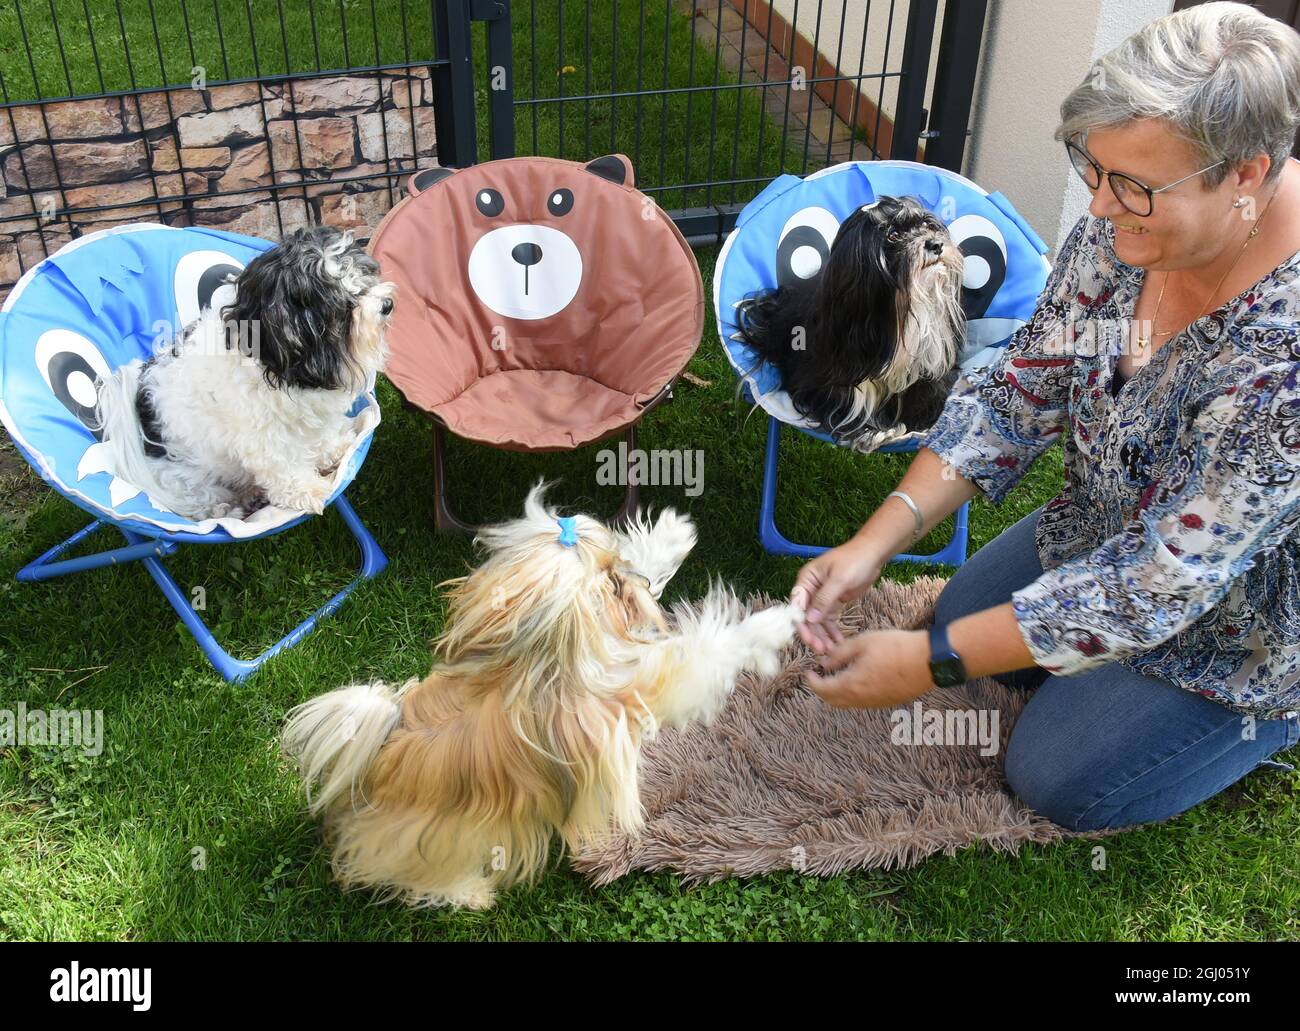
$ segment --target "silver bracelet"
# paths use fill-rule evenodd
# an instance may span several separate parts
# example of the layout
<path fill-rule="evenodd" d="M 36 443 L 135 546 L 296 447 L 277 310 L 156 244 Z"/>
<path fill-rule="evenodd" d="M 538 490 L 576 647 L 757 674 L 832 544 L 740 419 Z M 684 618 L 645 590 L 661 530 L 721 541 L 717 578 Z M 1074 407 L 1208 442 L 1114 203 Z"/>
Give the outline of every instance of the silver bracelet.
<path fill-rule="evenodd" d="M 912 512 L 915 520 L 915 528 L 910 543 L 914 544 L 922 537 L 925 523 L 920 509 L 909 495 L 901 491 L 892 491 L 887 497 L 897 497 L 905 503 Z"/>

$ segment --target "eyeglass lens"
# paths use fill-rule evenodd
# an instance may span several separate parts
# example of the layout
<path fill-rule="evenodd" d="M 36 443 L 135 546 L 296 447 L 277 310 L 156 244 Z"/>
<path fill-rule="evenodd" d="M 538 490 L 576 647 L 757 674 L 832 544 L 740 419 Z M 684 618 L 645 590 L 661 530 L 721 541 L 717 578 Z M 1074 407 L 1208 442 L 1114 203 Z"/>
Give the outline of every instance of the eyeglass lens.
<path fill-rule="evenodd" d="M 1129 211 L 1140 216 L 1150 215 L 1151 211 L 1151 198 L 1143 186 L 1122 173 L 1110 172 L 1107 177 L 1113 193 L 1118 201 Z M 1090 189 L 1097 189 L 1100 184 L 1100 174 L 1098 168 L 1083 150 L 1073 143 L 1067 143 L 1067 150 L 1073 167 Z"/>

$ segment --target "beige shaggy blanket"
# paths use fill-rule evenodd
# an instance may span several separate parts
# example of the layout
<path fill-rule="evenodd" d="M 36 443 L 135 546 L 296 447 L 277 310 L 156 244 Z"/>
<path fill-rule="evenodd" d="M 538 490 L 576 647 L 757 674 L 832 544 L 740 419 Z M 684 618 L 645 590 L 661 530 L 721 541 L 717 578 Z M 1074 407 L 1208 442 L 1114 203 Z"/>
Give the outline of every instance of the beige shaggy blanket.
<path fill-rule="evenodd" d="M 886 710 L 844 710 L 825 705 L 801 683 L 801 673 L 814 666 L 811 654 L 797 641 L 775 678 L 743 677 L 723 712 L 712 725 L 662 731 L 644 750 L 639 780 L 648 823 L 638 837 L 619 836 L 578 853 L 571 859 L 575 868 L 602 885 L 634 870 L 671 870 L 694 882 L 792 869 L 828 876 L 850 869 L 910 867 L 938 851 L 952 856 L 961 847 L 981 842 L 999 851 L 1016 852 L 1024 842 L 1049 842 L 1075 836 L 1026 808 L 1010 791 L 1002 775 L 1002 761 L 1013 725 L 1029 695 L 986 678 L 925 694 L 919 731 L 914 706 L 906 706 L 907 720 Z M 927 625 L 944 580 L 926 576 L 908 585 L 883 581 L 841 618 L 845 630 L 879 627 L 913 628 Z M 940 717 L 925 715 L 931 710 L 951 710 L 944 743 L 934 743 Z M 969 732 L 980 720 L 996 750 Z M 927 723 L 933 729 L 929 745 L 924 742 Z"/>

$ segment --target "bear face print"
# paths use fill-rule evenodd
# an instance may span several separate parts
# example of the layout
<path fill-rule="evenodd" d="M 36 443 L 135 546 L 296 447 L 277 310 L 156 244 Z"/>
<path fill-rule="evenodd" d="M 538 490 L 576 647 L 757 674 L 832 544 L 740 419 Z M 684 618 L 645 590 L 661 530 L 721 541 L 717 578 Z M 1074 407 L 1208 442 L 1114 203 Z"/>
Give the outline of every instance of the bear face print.
<path fill-rule="evenodd" d="M 528 320 L 548 318 L 565 308 L 578 292 L 583 275 L 582 256 L 573 240 L 560 229 L 546 225 L 522 223 L 506 225 L 490 230 L 477 241 L 469 255 L 468 272 L 471 285 L 479 300 L 489 309 L 504 317 Z M 476 192 L 475 204 L 488 219 L 504 213 L 506 202 L 499 192 L 488 186 Z M 562 187 L 552 192 L 547 202 L 548 209 L 558 218 L 572 208 L 573 192 Z"/>
<path fill-rule="evenodd" d="M 691 248 L 665 210 L 636 188 L 632 164 L 625 155 L 613 154 L 583 162 L 536 156 L 501 159 L 458 169 L 440 167 L 417 172 L 404 184 L 409 195 L 391 210 L 373 234 L 368 248 L 399 293 L 389 330 L 386 374 L 408 405 L 431 414 L 454 433 L 474 440 L 526 450 L 569 450 L 629 423 L 639 407 L 659 397 L 699 343 L 704 317 L 703 283 Z"/>
<path fill-rule="evenodd" d="M 630 191 L 619 188 L 632 185 L 631 164 L 621 155 L 609 155 L 581 165 L 554 160 L 551 175 L 521 174 L 521 167 L 506 160 L 463 169 L 437 168 L 416 174 L 407 187 L 418 198 L 435 189 L 438 216 L 469 248 L 464 270 L 472 297 L 487 311 L 499 317 L 529 322 L 549 319 L 565 312 L 579 295 L 590 272 L 590 251 L 601 246 L 612 212 L 641 202 Z M 448 271 L 443 267 L 438 278 L 446 278 Z"/>

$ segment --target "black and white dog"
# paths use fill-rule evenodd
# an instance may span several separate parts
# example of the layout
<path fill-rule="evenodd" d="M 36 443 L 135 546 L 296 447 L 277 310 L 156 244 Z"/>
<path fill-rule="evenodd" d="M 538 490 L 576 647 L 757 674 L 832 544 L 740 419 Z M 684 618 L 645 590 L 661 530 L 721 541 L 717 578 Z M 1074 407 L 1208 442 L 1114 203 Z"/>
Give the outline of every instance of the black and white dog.
<path fill-rule="evenodd" d="M 394 286 L 380 280 L 378 264 L 344 232 L 321 226 L 296 231 L 281 244 L 254 258 L 235 280 L 233 302 L 202 311 L 161 354 L 123 366 L 99 385 L 96 418 L 116 476 L 145 490 L 155 505 L 192 519 L 241 518 L 265 504 L 295 511 L 320 513 L 331 492 L 333 473 L 356 435 L 349 410 L 384 362 L 383 330 L 394 305 Z"/>
<path fill-rule="evenodd" d="M 805 280 L 797 279 L 743 300 L 737 307 L 738 338 L 779 373 L 782 386 L 798 412 L 844 444 L 865 452 L 910 436 L 933 426 L 956 379 L 966 323 L 961 301 L 963 256 L 938 217 L 912 198 L 882 197 L 843 220 L 821 272 Z"/>

